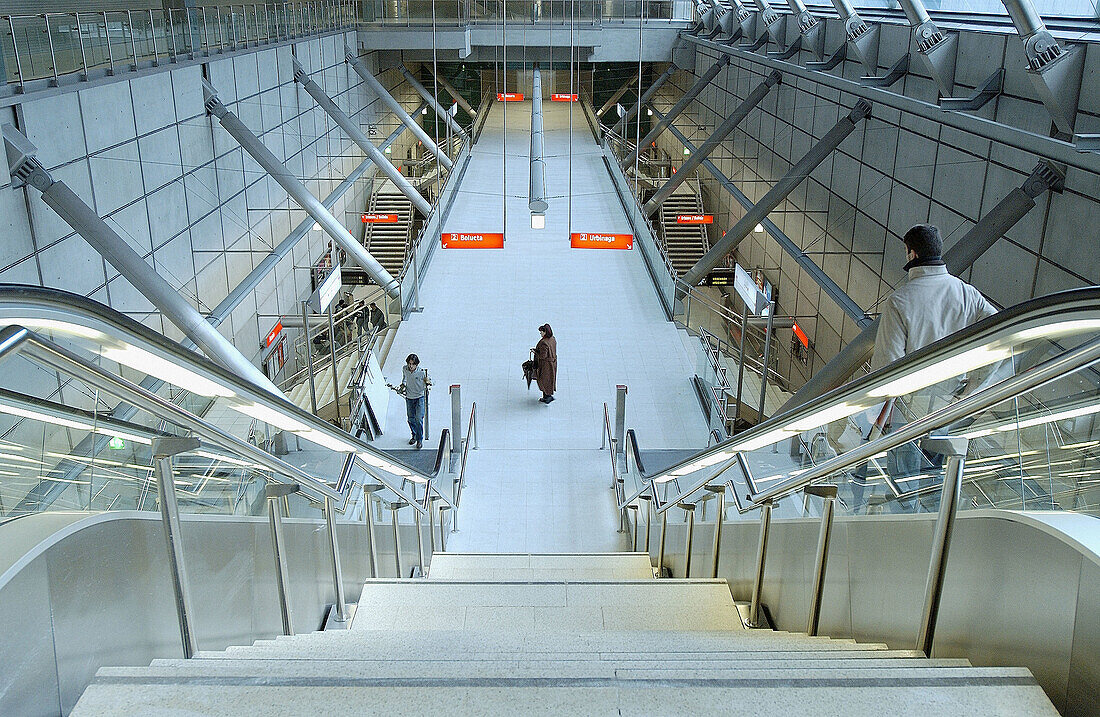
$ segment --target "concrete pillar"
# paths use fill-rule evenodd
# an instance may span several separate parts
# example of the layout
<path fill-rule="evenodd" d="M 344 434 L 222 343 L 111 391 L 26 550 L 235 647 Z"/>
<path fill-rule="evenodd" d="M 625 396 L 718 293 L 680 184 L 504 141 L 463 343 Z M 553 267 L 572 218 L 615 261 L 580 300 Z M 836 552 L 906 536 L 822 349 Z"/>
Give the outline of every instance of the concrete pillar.
<path fill-rule="evenodd" d="M 216 91 L 210 84 L 204 81 L 205 106 L 208 112 L 217 118 L 221 125 L 242 147 L 323 229 L 391 298 L 400 298 L 400 285 L 367 251 L 309 190 L 275 157 L 249 128 L 218 99 Z"/>

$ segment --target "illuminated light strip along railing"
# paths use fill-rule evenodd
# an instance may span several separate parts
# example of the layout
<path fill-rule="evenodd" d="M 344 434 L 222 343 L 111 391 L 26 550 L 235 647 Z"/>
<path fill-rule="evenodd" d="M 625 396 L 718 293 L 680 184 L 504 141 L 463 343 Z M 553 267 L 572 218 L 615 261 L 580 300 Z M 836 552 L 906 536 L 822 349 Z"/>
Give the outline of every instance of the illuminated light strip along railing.
<path fill-rule="evenodd" d="M 105 345 L 104 356 L 143 373 L 153 375 L 171 384 L 200 395 L 221 398 L 235 411 L 268 423 L 331 450 L 342 453 L 354 453 L 372 476 L 400 495 L 404 492 L 376 471 L 385 471 L 401 479 L 417 476 L 426 483 L 430 477 L 307 413 L 287 401 L 263 393 L 199 356 L 183 349 L 125 316 L 77 295 L 55 290 L 20 286 L 0 287 L 0 324 L 25 326 L 29 329 L 55 331 Z"/>
<path fill-rule="evenodd" d="M 951 372 L 938 378 L 943 380 L 997 361 L 997 352 L 974 351 L 977 347 L 1016 346 L 1022 342 L 1045 338 L 1052 339 L 1076 333 L 1100 331 L 1100 287 L 1086 287 L 1038 298 L 1012 307 L 911 354 L 872 374 L 867 375 L 788 412 L 772 418 L 749 430 L 684 460 L 649 478 L 655 482 L 668 475 L 683 476 L 728 460 L 722 471 L 731 465 L 739 453 L 766 447 L 804 431 L 857 413 L 879 404 L 886 398 L 893 397 L 878 389 L 892 383 L 907 393 L 916 387 L 903 384 L 899 379 L 925 368 L 927 364 L 944 365 L 944 353 L 954 349 L 953 355 L 968 354 L 978 362 L 972 366 L 949 365 Z M 714 478 L 705 475 L 682 491 L 670 504 L 685 499 Z M 869 456 L 885 449 L 875 449 Z"/>
<path fill-rule="evenodd" d="M 991 407 L 1100 360 L 1100 338 L 1095 338 L 1081 346 L 956 402 L 870 442 L 823 463 L 800 475 L 772 486 L 749 498 L 757 505 L 777 500 L 796 491 L 823 477 L 828 476 L 865 460 L 877 453 L 890 450 L 944 427 L 954 421 Z"/>

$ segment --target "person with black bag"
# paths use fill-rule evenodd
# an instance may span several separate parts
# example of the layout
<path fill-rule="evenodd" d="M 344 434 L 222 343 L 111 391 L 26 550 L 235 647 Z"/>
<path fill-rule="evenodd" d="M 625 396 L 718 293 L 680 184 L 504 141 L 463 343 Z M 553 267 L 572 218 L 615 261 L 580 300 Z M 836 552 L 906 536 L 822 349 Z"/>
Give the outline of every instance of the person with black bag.
<path fill-rule="evenodd" d="M 549 324 L 544 324 L 539 327 L 541 338 L 534 348 L 535 376 L 538 385 L 543 394 L 539 401 L 547 405 L 555 400 L 553 395 L 556 389 L 557 360 L 556 339 Z"/>

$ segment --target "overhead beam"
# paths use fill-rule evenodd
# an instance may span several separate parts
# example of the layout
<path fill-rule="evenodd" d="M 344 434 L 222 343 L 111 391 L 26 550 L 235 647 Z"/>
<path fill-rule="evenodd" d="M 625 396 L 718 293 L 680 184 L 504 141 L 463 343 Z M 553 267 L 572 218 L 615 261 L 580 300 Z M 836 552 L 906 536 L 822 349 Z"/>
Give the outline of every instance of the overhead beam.
<path fill-rule="evenodd" d="M 375 165 L 398 189 L 425 218 L 430 213 L 431 207 L 425 198 L 418 192 L 389 160 L 383 152 L 376 147 L 354 121 L 338 107 L 305 71 L 295 58 L 293 62 L 294 78 L 319 105 L 367 155 Z"/>
<path fill-rule="evenodd" d="M 435 113 L 437 117 L 441 117 L 444 121 L 456 135 L 463 137 L 466 135 L 465 130 L 461 127 L 450 113 L 442 107 L 435 96 L 426 89 L 404 65 L 400 65 L 399 69 L 406 80 L 424 100 Z"/>
<path fill-rule="evenodd" d="M 670 110 L 637 144 L 634 150 L 620 161 L 620 166 L 627 167 L 635 162 L 643 147 L 649 146 L 651 142 L 655 141 L 660 135 L 691 103 L 714 79 L 720 71 L 728 65 L 730 61 L 729 56 L 723 56 L 706 70 Z"/>
<path fill-rule="evenodd" d="M 400 298 L 400 287 L 397 281 L 328 210 L 266 147 L 260 139 L 232 112 L 218 98 L 216 89 L 204 80 L 203 85 L 206 109 L 258 164 L 286 191 L 348 255 L 359 266 L 392 298 Z"/>
<path fill-rule="evenodd" d="M 735 249 L 740 242 L 769 214 L 827 157 L 836 149 L 839 145 L 871 113 L 871 105 L 865 100 L 859 100 L 849 114 L 839 120 L 835 126 L 811 147 L 809 151 L 730 229 L 712 247 L 682 278 L 683 282 L 690 286 L 698 284 Z"/>
<path fill-rule="evenodd" d="M 449 172 L 453 167 L 453 163 L 449 157 L 439 149 L 436 144 L 399 103 L 369 71 L 351 48 L 346 48 L 345 57 L 351 67 L 383 102 L 417 138 L 427 150 L 433 154 Z"/>
<path fill-rule="evenodd" d="M 536 66 L 533 71 L 532 104 L 530 150 L 529 195 L 529 208 L 532 214 L 544 214 L 548 208 L 545 193 L 545 174 L 543 120 L 543 105 L 541 75 L 540 69 Z"/>
<path fill-rule="evenodd" d="M 40 191 L 44 202 L 48 205 L 143 296 L 210 358 L 261 389 L 282 398 L 282 392 L 196 309 L 176 288 L 171 285 L 82 199 L 63 181 L 56 181 L 36 158 L 37 148 L 14 126 L 5 124 L 2 131 L 13 184 L 30 186 Z"/>
<path fill-rule="evenodd" d="M 954 245 L 944 253 L 943 260 L 952 274 L 959 274 L 973 265 L 975 261 L 1036 205 L 1035 198 L 1048 191 L 1061 192 L 1064 187 L 1064 174 L 1044 159 L 1020 187 L 1013 190 Z M 784 403 L 776 415 L 801 405 L 843 384 L 872 358 L 879 322 L 877 317 Z"/>
<path fill-rule="evenodd" d="M 637 76 L 631 76 L 624 82 L 600 109 L 596 111 L 596 116 L 600 117 L 622 97 L 629 89 L 632 84 L 637 80 Z"/>
<path fill-rule="evenodd" d="M 862 327 L 872 321 L 853 299 L 815 263 L 813 259 L 799 248 L 772 220 L 766 218 L 760 222 L 765 230 L 781 247 L 850 318 Z M 747 210 L 753 206 L 753 202 L 710 160 L 706 158 L 701 165 Z M 670 130 L 688 150 L 694 152 L 696 148 L 676 126 L 672 125 Z"/>
<path fill-rule="evenodd" d="M 685 181 L 694 173 L 699 166 L 733 131 L 748 114 L 769 92 L 772 86 L 780 83 L 782 76 L 778 71 L 773 71 L 766 76 L 716 129 L 698 150 L 692 151 L 689 157 L 655 193 L 643 208 L 647 216 L 656 212 L 667 198 Z"/>
<path fill-rule="evenodd" d="M 471 118 L 476 117 L 477 111 L 453 85 L 440 73 L 434 73 L 434 77 L 445 90 L 467 113 Z"/>

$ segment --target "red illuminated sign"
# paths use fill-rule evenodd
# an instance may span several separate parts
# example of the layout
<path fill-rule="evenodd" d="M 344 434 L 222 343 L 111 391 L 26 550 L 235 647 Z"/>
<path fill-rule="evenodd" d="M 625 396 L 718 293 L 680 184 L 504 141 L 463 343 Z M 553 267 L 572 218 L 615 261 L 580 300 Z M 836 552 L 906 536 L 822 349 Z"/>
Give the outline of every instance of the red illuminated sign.
<path fill-rule="evenodd" d="M 280 319 L 265 337 L 265 348 L 270 347 L 279 337 L 283 330 L 283 326 Z"/>
<path fill-rule="evenodd" d="M 504 244 L 504 233 L 443 233 L 442 238 L 442 247 L 446 249 L 451 248 L 456 248 L 460 249 L 467 248 L 502 249 Z"/>
<path fill-rule="evenodd" d="M 524 101 L 524 94 L 520 93 L 497 93 L 497 101 L 513 102 Z"/>
<path fill-rule="evenodd" d="M 708 214 L 682 214 L 676 216 L 676 222 L 679 224 L 713 224 L 713 216 Z"/>
<path fill-rule="evenodd" d="M 572 233 L 571 238 L 571 248 L 609 249 L 632 249 L 633 243 L 633 235 L 629 234 L 594 233 Z"/>
<path fill-rule="evenodd" d="M 795 336 L 797 337 L 804 347 L 808 348 L 809 341 L 808 337 L 805 333 L 797 324 L 793 324 L 792 328 Z"/>
<path fill-rule="evenodd" d="M 400 220 L 397 214 L 386 214 L 369 213 L 360 215 L 362 223 L 381 223 L 385 224 L 396 223 Z"/>
<path fill-rule="evenodd" d="M 578 94 L 559 93 L 555 93 L 551 95 L 551 100 L 557 102 L 578 102 Z"/>

